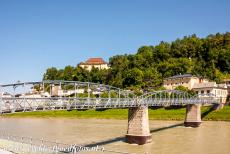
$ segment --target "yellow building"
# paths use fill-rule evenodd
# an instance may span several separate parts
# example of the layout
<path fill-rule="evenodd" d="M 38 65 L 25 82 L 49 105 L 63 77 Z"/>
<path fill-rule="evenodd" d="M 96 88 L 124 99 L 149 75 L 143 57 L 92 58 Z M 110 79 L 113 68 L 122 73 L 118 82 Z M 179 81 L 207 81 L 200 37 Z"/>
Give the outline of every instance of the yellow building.
<path fill-rule="evenodd" d="M 109 69 L 109 66 L 107 62 L 106 62 L 101 58 L 91 58 L 89 59 L 85 62 L 81 62 L 79 65 L 80 67 L 89 71 L 91 71 L 93 67 L 96 68 L 100 69 L 98 70 L 105 69 Z"/>
<path fill-rule="evenodd" d="M 179 86 L 183 86 L 186 87 L 191 90 L 192 89 L 193 89 L 194 84 L 201 83 L 209 82 L 208 80 L 200 77 L 194 76 L 190 74 L 184 74 L 182 75 L 177 75 L 167 78 L 164 79 L 164 81 L 163 86 L 168 90 L 172 90 Z"/>

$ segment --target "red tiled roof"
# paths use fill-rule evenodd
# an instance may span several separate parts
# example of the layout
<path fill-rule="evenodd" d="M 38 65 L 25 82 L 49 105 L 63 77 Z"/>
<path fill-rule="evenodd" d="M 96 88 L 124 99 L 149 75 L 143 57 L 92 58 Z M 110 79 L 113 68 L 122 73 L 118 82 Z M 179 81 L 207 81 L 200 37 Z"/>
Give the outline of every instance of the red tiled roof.
<path fill-rule="evenodd" d="M 84 64 L 90 65 L 94 65 L 107 64 L 102 58 L 91 58 L 87 60 Z"/>

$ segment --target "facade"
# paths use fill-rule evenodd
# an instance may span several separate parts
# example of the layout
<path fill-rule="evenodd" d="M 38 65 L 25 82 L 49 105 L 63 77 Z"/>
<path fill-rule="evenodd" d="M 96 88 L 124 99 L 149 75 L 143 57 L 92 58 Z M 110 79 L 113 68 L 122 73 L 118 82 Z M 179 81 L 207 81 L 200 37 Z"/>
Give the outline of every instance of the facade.
<path fill-rule="evenodd" d="M 209 82 L 208 80 L 203 78 L 194 76 L 190 74 L 184 74 L 182 75 L 177 75 L 167 78 L 164 79 L 164 83 L 163 86 L 168 90 L 172 90 L 174 89 L 178 86 L 182 86 L 186 87 L 191 90 L 192 89 L 193 89 L 194 84 L 201 83 L 205 83 Z"/>
<path fill-rule="evenodd" d="M 228 94 L 227 85 L 225 84 L 216 84 L 216 82 L 208 82 L 206 83 L 202 83 L 194 84 L 193 89 L 200 97 L 210 97 L 210 95 L 214 99 L 220 100 L 220 102 L 224 104 L 225 103 L 226 103 L 227 98 Z"/>
<path fill-rule="evenodd" d="M 19 98 L 39 98 L 43 96 L 40 94 L 30 93 L 27 93 L 20 95 Z"/>
<path fill-rule="evenodd" d="M 105 69 L 109 69 L 109 66 L 107 62 L 106 62 L 101 58 L 91 58 L 89 59 L 85 62 L 81 62 L 79 65 L 80 67 L 89 71 L 91 71 L 93 67 L 96 68 L 100 69 L 98 70 Z"/>
<path fill-rule="evenodd" d="M 228 93 L 229 97 L 230 95 L 230 79 L 226 79 L 224 80 L 220 83 L 225 84 L 227 85 Z"/>
<path fill-rule="evenodd" d="M 210 95 L 214 99 L 220 100 L 221 103 L 226 103 L 228 94 L 228 86 L 226 83 L 220 84 L 216 84 L 216 82 L 209 82 L 209 80 L 189 74 L 184 74 L 182 75 L 178 75 L 174 76 L 164 79 L 164 84 L 163 86 L 168 90 L 172 90 L 176 88 L 178 86 L 182 86 L 186 87 L 191 90 L 194 90 L 199 96 L 200 97 L 210 97 Z M 230 81 L 228 82 L 230 83 Z M 230 88 L 230 84 L 229 85 Z"/>
<path fill-rule="evenodd" d="M 52 87 L 51 96 L 68 96 L 72 95 L 76 93 L 76 94 L 79 93 L 77 94 L 84 93 L 85 90 L 83 89 L 69 90 L 64 90 L 58 85 L 53 85 Z"/>
<path fill-rule="evenodd" d="M 9 93 L 5 92 L 1 92 L 0 95 L 1 98 L 9 98 L 14 97 Z"/>

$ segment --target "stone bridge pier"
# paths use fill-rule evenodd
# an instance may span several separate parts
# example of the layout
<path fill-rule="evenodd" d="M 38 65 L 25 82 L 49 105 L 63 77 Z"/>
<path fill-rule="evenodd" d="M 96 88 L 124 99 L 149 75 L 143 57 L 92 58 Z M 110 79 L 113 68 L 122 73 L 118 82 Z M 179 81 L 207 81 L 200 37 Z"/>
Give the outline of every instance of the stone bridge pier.
<path fill-rule="evenodd" d="M 133 144 L 138 144 L 140 145 L 145 144 L 152 141 L 152 137 L 150 133 L 149 125 L 148 108 L 149 107 L 140 106 L 142 107 L 135 107 L 129 108 L 128 115 L 128 128 L 127 132 L 126 137 L 127 142 Z M 201 123 L 201 104 L 188 104 L 186 108 L 186 114 L 184 124 L 187 127 L 198 127 Z"/>
<path fill-rule="evenodd" d="M 142 107 L 137 107 L 129 108 L 128 115 L 128 128 L 126 138 L 127 142 L 133 144 L 137 144 L 141 145 L 152 141 L 149 127 L 148 107 L 140 106 Z"/>
<path fill-rule="evenodd" d="M 200 125 L 202 121 L 201 120 L 201 104 L 189 104 L 188 106 L 187 104 L 186 111 L 186 115 L 184 125 L 186 127 L 198 127 Z"/>

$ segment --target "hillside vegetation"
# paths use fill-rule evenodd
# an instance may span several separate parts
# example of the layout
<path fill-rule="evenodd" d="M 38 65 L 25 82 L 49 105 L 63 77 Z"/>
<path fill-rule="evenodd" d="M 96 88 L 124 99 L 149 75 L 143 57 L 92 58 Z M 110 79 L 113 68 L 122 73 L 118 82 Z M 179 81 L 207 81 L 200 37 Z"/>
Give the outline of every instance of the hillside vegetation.
<path fill-rule="evenodd" d="M 155 46 L 143 46 L 138 49 L 136 54 L 117 55 L 110 58 L 109 62 L 112 67 L 108 70 L 99 70 L 94 68 L 91 72 L 89 72 L 77 66 L 67 66 L 63 69 L 58 69 L 54 67 L 48 68 L 44 74 L 43 80 L 63 80 L 86 81 L 98 83 L 102 83 L 112 85 L 117 87 L 135 90 L 145 89 L 146 90 L 159 88 L 162 84 L 164 78 L 179 74 L 190 73 L 194 75 L 205 77 L 215 81 L 219 82 L 225 78 L 230 78 L 230 33 L 228 32 L 222 34 L 218 33 L 214 35 L 210 35 L 205 38 L 198 38 L 196 35 L 186 36 L 182 39 L 177 39 L 172 42 L 161 42 Z"/>

